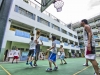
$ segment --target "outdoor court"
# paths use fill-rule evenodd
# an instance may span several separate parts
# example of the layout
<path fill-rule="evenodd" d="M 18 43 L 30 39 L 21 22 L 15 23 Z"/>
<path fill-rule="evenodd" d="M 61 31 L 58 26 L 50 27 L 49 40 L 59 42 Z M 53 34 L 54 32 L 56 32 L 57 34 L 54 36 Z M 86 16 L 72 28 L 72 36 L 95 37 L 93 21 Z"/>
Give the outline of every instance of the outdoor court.
<path fill-rule="evenodd" d="M 66 59 L 68 64 L 62 65 L 60 65 L 60 60 L 57 60 L 57 64 L 59 68 L 58 71 L 48 72 L 44 71 L 48 68 L 48 61 L 46 60 L 42 60 L 38 61 L 38 67 L 34 68 L 33 69 L 30 65 L 26 65 L 25 62 L 21 62 L 17 64 L 15 62 L 14 64 L 10 63 L 0 63 L 0 75 L 94 75 L 94 71 L 90 63 L 89 62 L 89 66 L 88 67 L 82 66 L 85 62 L 85 58 L 69 58 L 67 59 Z M 100 63 L 99 62 L 99 58 L 97 58 L 99 65 Z"/>

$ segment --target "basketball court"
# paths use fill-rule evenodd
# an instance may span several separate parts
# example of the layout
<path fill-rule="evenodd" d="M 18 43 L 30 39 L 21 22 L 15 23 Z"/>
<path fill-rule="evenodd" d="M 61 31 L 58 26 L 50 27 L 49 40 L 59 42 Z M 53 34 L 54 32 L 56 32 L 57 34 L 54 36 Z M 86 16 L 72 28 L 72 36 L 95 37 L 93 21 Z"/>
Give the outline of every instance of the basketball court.
<path fill-rule="evenodd" d="M 46 70 L 48 67 L 48 61 L 46 60 L 42 60 L 38 61 L 38 67 L 33 68 L 29 65 L 26 65 L 26 62 L 21 62 L 17 64 L 15 62 L 14 64 L 10 63 L 0 63 L 0 75 L 94 75 L 94 71 L 93 68 L 89 62 L 89 66 L 87 67 L 83 66 L 83 65 L 85 62 L 85 58 L 69 58 L 67 59 L 66 60 L 68 64 L 62 65 L 60 65 L 60 61 L 58 58 L 57 63 L 57 64 L 59 68 L 58 71 L 48 72 L 46 72 Z M 99 64 L 100 64 L 99 61 L 100 58 L 97 58 Z"/>
<path fill-rule="evenodd" d="M 46 72 L 46 70 L 49 66 L 47 58 L 46 60 L 39 60 L 38 62 L 38 66 L 34 68 L 33 69 L 30 65 L 26 65 L 26 62 L 19 62 L 18 64 L 14 63 L 13 64 L 11 63 L 2 62 L 4 63 L 1 62 L 0 65 L 0 75 L 94 75 L 94 70 L 90 63 L 89 62 L 89 66 L 87 67 L 83 66 L 83 65 L 85 62 L 86 61 L 85 58 L 70 58 L 66 59 L 66 60 L 68 64 L 62 65 L 60 65 L 60 61 L 58 58 L 57 63 L 58 67 L 58 71 L 48 72 Z M 40 2 L 37 1 L 39 0 L 33 0 L 35 1 L 41 5 L 41 12 L 45 11 L 48 7 L 52 4 L 55 6 L 53 7 L 57 9 L 57 12 L 61 12 L 62 10 L 62 6 L 63 8 L 64 2 L 61 0 L 41 0 L 41 4 Z M 98 63 L 100 64 L 99 60 L 100 58 L 97 58 Z"/>

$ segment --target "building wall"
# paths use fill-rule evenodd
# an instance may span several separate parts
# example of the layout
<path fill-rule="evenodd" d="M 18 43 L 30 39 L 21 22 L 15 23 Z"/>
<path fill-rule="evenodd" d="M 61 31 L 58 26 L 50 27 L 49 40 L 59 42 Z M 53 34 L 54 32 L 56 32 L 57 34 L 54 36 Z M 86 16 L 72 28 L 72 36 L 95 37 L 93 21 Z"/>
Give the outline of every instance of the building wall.
<path fill-rule="evenodd" d="M 16 43 L 14 42 L 18 42 L 27 43 L 28 44 L 30 40 L 30 38 L 26 38 L 17 36 L 15 36 L 15 31 L 10 30 L 10 27 L 13 21 L 20 22 L 22 24 L 24 24 L 32 28 L 31 29 L 33 32 L 35 27 L 36 28 L 37 28 L 42 30 L 46 32 L 48 32 L 52 34 L 59 35 L 57 36 L 63 37 L 69 40 L 73 40 L 71 41 L 79 43 L 78 42 L 78 38 L 74 38 L 73 36 L 69 36 L 69 33 L 69 32 L 74 35 L 77 36 L 77 33 L 74 31 L 63 25 L 51 18 L 51 16 L 48 16 L 43 13 L 42 14 L 39 10 L 35 9 L 38 7 L 34 8 L 28 4 L 24 2 L 22 1 L 24 0 L 13 0 L 12 6 L 10 11 L 10 5 L 9 8 L 7 7 L 8 10 L 4 12 L 10 12 L 9 14 L 9 18 L 7 13 L 6 17 L 5 15 L 6 18 L 3 23 L 7 23 L 4 25 L 6 26 L 4 38 L 1 40 L 3 40 L 2 47 L 0 48 L 4 49 L 0 51 L 3 51 L 0 53 L 4 54 L 4 50 L 7 48 L 9 48 L 9 42 L 7 43 L 7 41 L 11 41 L 12 41 L 12 45 L 11 46 L 15 45 L 21 47 L 26 47 L 24 48 L 28 47 L 28 45 L 26 46 L 24 43 L 23 45 L 20 43 Z M 29 12 L 34 13 L 36 15 L 35 20 L 31 19 L 25 15 L 20 14 L 17 12 L 15 12 L 15 7 L 16 5 L 28 11 Z M 41 18 L 45 19 L 46 21 L 50 22 L 50 26 L 45 25 L 37 21 L 38 20 L 38 16 Z M 66 49 L 68 49 L 72 50 L 70 49 L 76 50 L 80 50 L 80 48 L 76 47 L 77 46 L 73 47 L 70 45 L 66 46 L 63 47 Z M 60 31 L 56 30 L 52 28 L 52 24 L 56 25 L 56 26 L 60 27 Z M 43 42 L 44 46 L 51 46 L 51 42 L 49 39 L 49 42 Z M 65 34 L 61 32 L 61 29 L 63 29 L 67 31 L 68 33 L 65 33 Z M 57 47 L 60 47 L 60 44 L 57 44 Z M 7 4 L 11 5 L 10 2 Z M 1 35 L 3 33 L 0 33 L 0 37 Z M 1 29 L 5 30 L 3 28 Z M 6 47 L 6 42 L 7 44 L 7 45 Z M 64 43 L 61 44 L 64 45 Z M 2 58 L 1 55 L 0 57 Z M 1 25 L 3 26 L 3 24 Z M 0 60 L 2 60 L 1 58 Z M 2 13 L 3 15 L 3 12 Z"/>
<path fill-rule="evenodd" d="M 44 30 L 44 31 L 53 33 L 57 35 L 60 35 L 61 33 L 62 37 L 65 37 L 66 39 L 66 37 L 70 39 L 70 40 L 74 40 L 74 41 L 78 42 L 78 39 L 76 39 L 67 35 L 60 32 L 54 29 L 52 29 L 52 28 L 42 24 L 38 22 L 37 21 L 37 17 L 36 17 L 36 21 L 32 20 L 31 19 L 24 16 L 15 12 L 14 13 L 15 5 L 17 5 L 37 15 L 36 16 L 38 16 L 52 23 L 58 25 L 56 26 L 60 26 L 63 30 L 64 29 L 69 32 L 77 36 L 77 33 L 66 27 L 62 25 L 48 16 L 42 13 L 36 9 L 35 9 L 26 3 L 22 1 L 18 0 L 14 0 L 14 1 L 11 12 L 10 14 L 11 14 L 9 18 L 12 19 L 13 19 L 20 22 L 24 23 L 33 27 L 34 27 Z"/>
<path fill-rule="evenodd" d="M 0 9 L 0 61 L 1 61 L 3 57 L 2 57 L 4 53 L 5 47 L 2 47 L 2 46 L 3 42 L 2 44 L 4 37 L 5 31 L 6 29 L 7 21 L 9 14 L 10 8 L 13 0 L 7 1 L 9 0 L 4 0 L 4 1 L 1 8 Z"/>

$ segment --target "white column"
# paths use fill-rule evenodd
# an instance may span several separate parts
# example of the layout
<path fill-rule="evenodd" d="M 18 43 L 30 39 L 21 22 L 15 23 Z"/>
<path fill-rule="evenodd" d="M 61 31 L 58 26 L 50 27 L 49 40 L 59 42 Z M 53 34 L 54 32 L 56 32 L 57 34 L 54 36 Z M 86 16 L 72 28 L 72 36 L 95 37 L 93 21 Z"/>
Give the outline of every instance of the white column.
<path fill-rule="evenodd" d="M 79 43 L 78 41 L 78 45 L 79 47 Z"/>
<path fill-rule="evenodd" d="M 34 36 L 34 40 L 36 40 L 36 28 L 34 28 L 33 31 Z"/>
<path fill-rule="evenodd" d="M 81 50 L 79 50 L 79 53 L 81 53 Z"/>
<path fill-rule="evenodd" d="M 11 21 L 8 20 L 7 23 L 5 30 L 5 31 L 2 43 L 0 55 L 0 61 L 3 61 L 4 54 L 4 50 L 5 51 L 8 38 L 9 37 L 11 37 L 7 35 L 9 34 L 10 36 L 9 31 L 10 31 L 9 28 L 10 30 Z"/>
<path fill-rule="evenodd" d="M 71 53 L 71 49 L 70 48 L 69 53 Z"/>
<path fill-rule="evenodd" d="M 62 41 L 62 37 L 60 37 L 60 41 Z"/>
<path fill-rule="evenodd" d="M 68 40 L 68 45 L 70 42 L 68 38 Z"/>
<path fill-rule="evenodd" d="M 75 42 L 73 42 L 73 45 L 75 45 Z"/>
<path fill-rule="evenodd" d="M 8 33 L 10 35 L 9 33 L 10 29 L 9 31 L 10 27 L 12 21 L 10 21 L 8 20 L 5 31 L 4 36 L 3 43 L 2 44 L 2 48 L 5 48 L 6 46 L 8 35 L 7 37 Z"/>
<path fill-rule="evenodd" d="M 49 37 L 50 38 L 52 38 L 52 34 L 50 32 Z"/>
<path fill-rule="evenodd" d="M 78 50 L 74 50 L 76 54 L 76 52 Z"/>

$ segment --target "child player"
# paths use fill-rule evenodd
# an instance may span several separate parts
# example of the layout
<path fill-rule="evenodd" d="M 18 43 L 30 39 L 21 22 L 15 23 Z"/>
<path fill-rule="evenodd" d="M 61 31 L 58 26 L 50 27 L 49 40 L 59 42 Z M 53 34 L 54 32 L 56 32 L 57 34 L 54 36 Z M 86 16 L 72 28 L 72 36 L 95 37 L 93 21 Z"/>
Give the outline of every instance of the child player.
<path fill-rule="evenodd" d="M 36 42 L 32 36 L 31 39 L 31 40 L 29 44 L 30 46 L 28 56 L 26 64 L 28 65 L 28 62 L 31 57 L 31 62 L 29 64 L 34 67 L 36 66 L 32 65 L 32 62 L 35 56 L 35 54 Z"/>
<path fill-rule="evenodd" d="M 18 49 L 17 47 L 13 54 L 14 56 L 12 62 L 13 65 L 13 62 L 16 58 L 16 63 L 18 63 L 19 53 Z"/>
<path fill-rule="evenodd" d="M 49 68 L 45 71 L 50 72 L 52 71 L 52 63 L 53 63 L 55 67 L 54 68 L 53 70 L 56 71 L 58 68 L 56 64 L 56 57 L 57 53 L 56 42 L 55 44 L 56 37 L 54 36 L 52 36 L 52 47 L 46 50 L 50 51 L 52 48 L 52 51 L 49 56 L 48 61 L 49 59 Z"/>
<path fill-rule="evenodd" d="M 64 64 L 67 64 L 65 60 L 64 60 L 65 56 L 65 51 L 64 53 L 63 45 L 60 46 L 60 50 L 61 56 L 60 55 L 61 63 L 62 66 L 63 62 L 64 61 Z"/>

